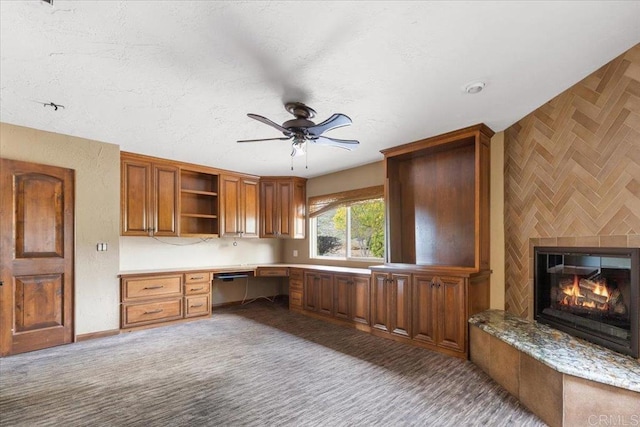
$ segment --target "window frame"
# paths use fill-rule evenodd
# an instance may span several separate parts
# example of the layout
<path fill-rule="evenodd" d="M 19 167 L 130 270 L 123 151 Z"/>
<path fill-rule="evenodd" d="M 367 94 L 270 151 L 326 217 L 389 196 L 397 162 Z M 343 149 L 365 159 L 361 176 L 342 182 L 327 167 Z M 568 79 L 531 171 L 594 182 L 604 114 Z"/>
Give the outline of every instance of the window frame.
<path fill-rule="evenodd" d="M 371 200 L 376 200 L 381 199 L 384 206 L 385 203 L 384 192 L 384 186 L 375 186 L 361 189 L 312 197 L 309 198 L 309 245 L 309 259 L 345 261 L 370 262 L 383 262 L 386 258 L 386 226 L 383 222 L 384 248 L 384 252 L 382 257 L 351 257 L 351 206 L 355 204 Z M 345 250 L 345 256 L 337 257 L 318 255 L 317 251 L 318 247 L 317 217 L 332 210 L 341 207 L 347 208 L 345 238 L 346 245 Z"/>

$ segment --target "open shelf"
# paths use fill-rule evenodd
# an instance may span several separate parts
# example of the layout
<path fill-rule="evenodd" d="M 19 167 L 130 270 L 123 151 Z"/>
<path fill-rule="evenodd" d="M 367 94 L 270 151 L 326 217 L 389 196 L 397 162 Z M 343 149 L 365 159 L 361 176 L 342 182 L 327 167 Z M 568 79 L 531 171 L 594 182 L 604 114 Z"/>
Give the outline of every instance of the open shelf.
<path fill-rule="evenodd" d="M 218 175 L 197 171 L 181 169 L 180 174 L 180 236 L 204 237 L 217 236 L 219 232 L 218 215 L 219 204 L 218 195 Z"/>

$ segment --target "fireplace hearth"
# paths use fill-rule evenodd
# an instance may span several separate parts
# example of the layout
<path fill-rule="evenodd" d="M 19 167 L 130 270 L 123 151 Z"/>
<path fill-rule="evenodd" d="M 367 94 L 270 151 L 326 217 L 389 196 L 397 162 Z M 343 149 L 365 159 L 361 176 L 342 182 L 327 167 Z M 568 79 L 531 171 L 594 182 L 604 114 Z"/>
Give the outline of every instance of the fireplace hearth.
<path fill-rule="evenodd" d="M 640 331 L 638 314 L 640 302 L 639 298 L 640 248 L 587 248 L 565 247 L 534 247 L 534 300 L 535 320 L 544 323 L 573 335 L 637 358 L 639 354 L 638 344 Z"/>

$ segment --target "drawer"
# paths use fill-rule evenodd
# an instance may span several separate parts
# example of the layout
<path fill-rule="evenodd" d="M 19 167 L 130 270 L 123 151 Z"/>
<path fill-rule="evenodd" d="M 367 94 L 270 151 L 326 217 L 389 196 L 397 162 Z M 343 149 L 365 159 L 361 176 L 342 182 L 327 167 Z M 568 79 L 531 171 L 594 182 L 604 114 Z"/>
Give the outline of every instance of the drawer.
<path fill-rule="evenodd" d="M 188 273 L 184 275 L 186 284 L 193 283 L 207 282 L 211 282 L 211 276 L 210 272 L 195 272 L 193 273 Z"/>
<path fill-rule="evenodd" d="M 258 267 L 256 271 L 256 276 L 261 277 L 288 277 L 288 267 Z"/>
<path fill-rule="evenodd" d="M 185 297 L 185 317 L 191 317 L 198 316 L 207 315 L 211 313 L 210 295 L 198 295 L 196 296 L 191 296 Z"/>
<path fill-rule="evenodd" d="M 291 268 L 293 269 L 289 269 L 289 274 L 290 280 L 295 280 L 302 281 L 303 279 L 303 270 L 301 269 Z"/>
<path fill-rule="evenodd" d="M 302 308 L 303 305 L 302 300 L 302 292 L 296 291 L 290 291 L 289 298 L 289 303 L 290 307 Z"/>
<path fill-rule="evenodd" d="M 183 317 L 183 298 L 176 298 L 174 299 L 138 304 L 123 304 L 122 309 L 122 328 L 179 319 Z"/>
<path fill-rule="evenodd" d="M 292 291 L 297 291 L 302 292 L 303 288 L 303 282 L 300 280 L 294 280 L 290 279 L 289 282 L 289 290 Z"/>
<path fill-rule="evenodd" d="M 122 301 L 136 300 L 160 297 L 182 296 L 182 275 L 172 275 L 170 276 L 157 276 L 141 278 L 124 278 L 122 284 Z"/>
<path fill-rule="evenodd" d="M 184 295 L 186 296 L 190 295 L 203 294 L 209 294 L 211 289 L 211 284 L 208 282 L 202 282 L 200 283 L 185 283 L 184 288 Z"/>

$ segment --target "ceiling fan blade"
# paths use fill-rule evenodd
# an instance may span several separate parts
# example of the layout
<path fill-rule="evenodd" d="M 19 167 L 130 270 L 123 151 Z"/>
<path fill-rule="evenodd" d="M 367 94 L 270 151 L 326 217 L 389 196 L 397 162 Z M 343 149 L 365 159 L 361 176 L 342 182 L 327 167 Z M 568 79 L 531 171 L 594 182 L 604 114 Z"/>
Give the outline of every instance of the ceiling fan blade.
<path fill-rule="evenodd" d="M 357 148 L 359 144 L 359 141 L 353 140 L 346 140 L 324 137 L 320 136 L 316 138 L 309 139 L 310 142 L 315 144 L 333 146 L 345 149 L 351 151 Z"/>
<path fill-rule="evenodd" d="M 291 131 L 274 122 L 269 119 L 259 115 L 251 113 L 248 113 L 247 116 L 268 125 L 273 127 L 278 130 L 284 134 L 288 136 L 294 134 Z"/>
<path fill-rule="evenodd" d="M 279 137 L 277 138 L 272 138 L 260 139 L 240 140 L 236 141 L 239 143 L 243 143 L 254 142 L 264 141 L 281 140 L 289 140 L 292 138 L 290 137 Z"/>
<path fill-rule="evenodd" d="M 308 134 L 314 136 L 319 136 L 326 131 L 345 126 L 349 125 L 352 123 L 351 119 L 347 116 L 343 114 L 337 113 L 339 114 L 334 114 L 328 119 L 323 122 L 311 127 L 307 128 Z"/>

